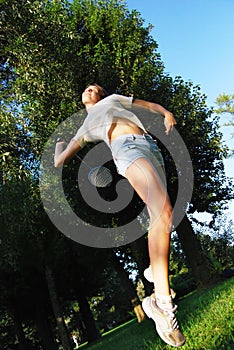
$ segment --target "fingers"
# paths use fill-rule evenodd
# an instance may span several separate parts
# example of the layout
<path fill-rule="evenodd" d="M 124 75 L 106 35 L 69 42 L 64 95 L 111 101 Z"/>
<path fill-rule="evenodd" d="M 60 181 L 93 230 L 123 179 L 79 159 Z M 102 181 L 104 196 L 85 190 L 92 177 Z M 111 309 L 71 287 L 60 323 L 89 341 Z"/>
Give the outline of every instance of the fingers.
<path fill-rule="evenodd" d="M 167 135 L 171 132 L 172 132 L 174 126 L 175 125 L 171 123 L 167 123 L 165 122 L 166 131 L 165 129 L 166 136 Z"/>
<path fill-rule="evenodd" d="M 171 126 L 167 127 L 165 132 L 167 136 L 171 131 L 172 133 L 173 127 L 173 125 L 169 125 Z"/>
<path fill-rule="evenodd" d="M 165 132 L 167 135 L 172 131 L 174 126 L 176 123 L 176 121 L 172 113 L 168 112 L 165 114 L 165 118 L 164 122 L 166 130 Z"/>

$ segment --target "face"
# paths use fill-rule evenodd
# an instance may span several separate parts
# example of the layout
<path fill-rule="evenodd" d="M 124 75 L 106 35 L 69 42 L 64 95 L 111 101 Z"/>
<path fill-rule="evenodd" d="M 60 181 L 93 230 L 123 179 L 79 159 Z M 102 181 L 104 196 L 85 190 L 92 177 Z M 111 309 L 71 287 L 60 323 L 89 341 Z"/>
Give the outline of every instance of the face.
<path fill-rule="evenodd" d="M 96 86 L 90 85 L 84 91 L 82 95 L 82 101 L 84 105 L 87 104 L 94 104 L 98 102 L 102 98 L 99 95 L 98 88 Z"/>

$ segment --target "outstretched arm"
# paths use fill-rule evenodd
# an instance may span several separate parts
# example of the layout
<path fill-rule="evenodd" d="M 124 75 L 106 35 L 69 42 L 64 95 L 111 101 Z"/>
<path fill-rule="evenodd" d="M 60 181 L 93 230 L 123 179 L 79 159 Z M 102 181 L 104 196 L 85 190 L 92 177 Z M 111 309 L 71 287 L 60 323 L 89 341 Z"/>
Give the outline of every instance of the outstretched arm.
<path fill-rule="evenodd" d="M 152 102 L 144 101 L 146 100 L 135 99 L 134 101 L 133 99 L 133 104 L 149 109 L 150 111 L 158 113 L 164 116 L 164 123 L 166 130 L 167 131 L 165 131 L 167 135 L 172 131 L 174 125 L 176 125 L 176 121 L 172 113 L 170 112 L 162 106 L 158 104 Z"/>
<path fill-rule="evenodd" d="M 56 144 L 55 148 L 54 161 L 54 165 L 56 168 L 60 167 L 65 163 L 69 161 L 81 148 L 81 147 L 78 141 L 72 139 L 66 147 L 66 142 L 63 140 L 59 140 Z"/>

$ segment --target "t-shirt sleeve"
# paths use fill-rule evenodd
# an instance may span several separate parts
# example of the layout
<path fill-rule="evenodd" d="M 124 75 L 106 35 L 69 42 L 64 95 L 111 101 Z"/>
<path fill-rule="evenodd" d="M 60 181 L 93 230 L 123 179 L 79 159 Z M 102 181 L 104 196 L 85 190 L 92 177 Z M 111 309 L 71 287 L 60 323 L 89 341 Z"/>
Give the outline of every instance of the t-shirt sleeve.
<path fill-rule="evenodd" d="M 82 125 L 78 130 L 74 137 L 73 136 L 72 140 L 79 142 L 81 148 L 85 145 L 86 141 L 85 140 L 85 135 L 86 133 L 84 125 Z"/>
<path fill-rule="evenodd" d="M 127 96 L 115 94 L 112 95 L 114 99 L 115 99 L 124 106 L 124 108 L 130 109 L 132 108 L 133 98 L 132 96 L 129 97 Z"/>

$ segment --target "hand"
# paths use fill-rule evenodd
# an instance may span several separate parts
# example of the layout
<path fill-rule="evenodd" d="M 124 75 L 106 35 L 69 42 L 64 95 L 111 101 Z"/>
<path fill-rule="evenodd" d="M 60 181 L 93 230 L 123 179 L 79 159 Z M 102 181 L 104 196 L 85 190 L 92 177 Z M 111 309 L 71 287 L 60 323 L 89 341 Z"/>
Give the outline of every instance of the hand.
<path fill-rule="evenodd" d="M 66 141 L 63 139 L 59 137 L 58 139 L 57 137 L 56 143 L 65 143 L 66 145 Z"/>
<path fill-rule="evenodd" d="M 57 138 L 55 148 L 55 152 L 57 155 L 62 153 L 65 148 L 67 144 L 65 140 L 60 138 Z"/>
<path fill-rule="evenodd" d="M 73 139 L 67 144 L 66 140 L 62 139 L 57 139 L 57 142 L 55 147 L 54 162 L 55 167 L 59 168 L 59 167 L 63 166 L 63 164 L 68 162 L 74 155 L 75 154 L 81 149 L 80 143 Z"/>
<path fill-rule="evenodd" d="M 166 130 L 165 132 L 167 136 L 173 129 L 173 126 L 176 125 L 176 121 L 172 113 L 167 111 L 164 115 L 165 116 L 164 121 L 164 123 Z"/>

